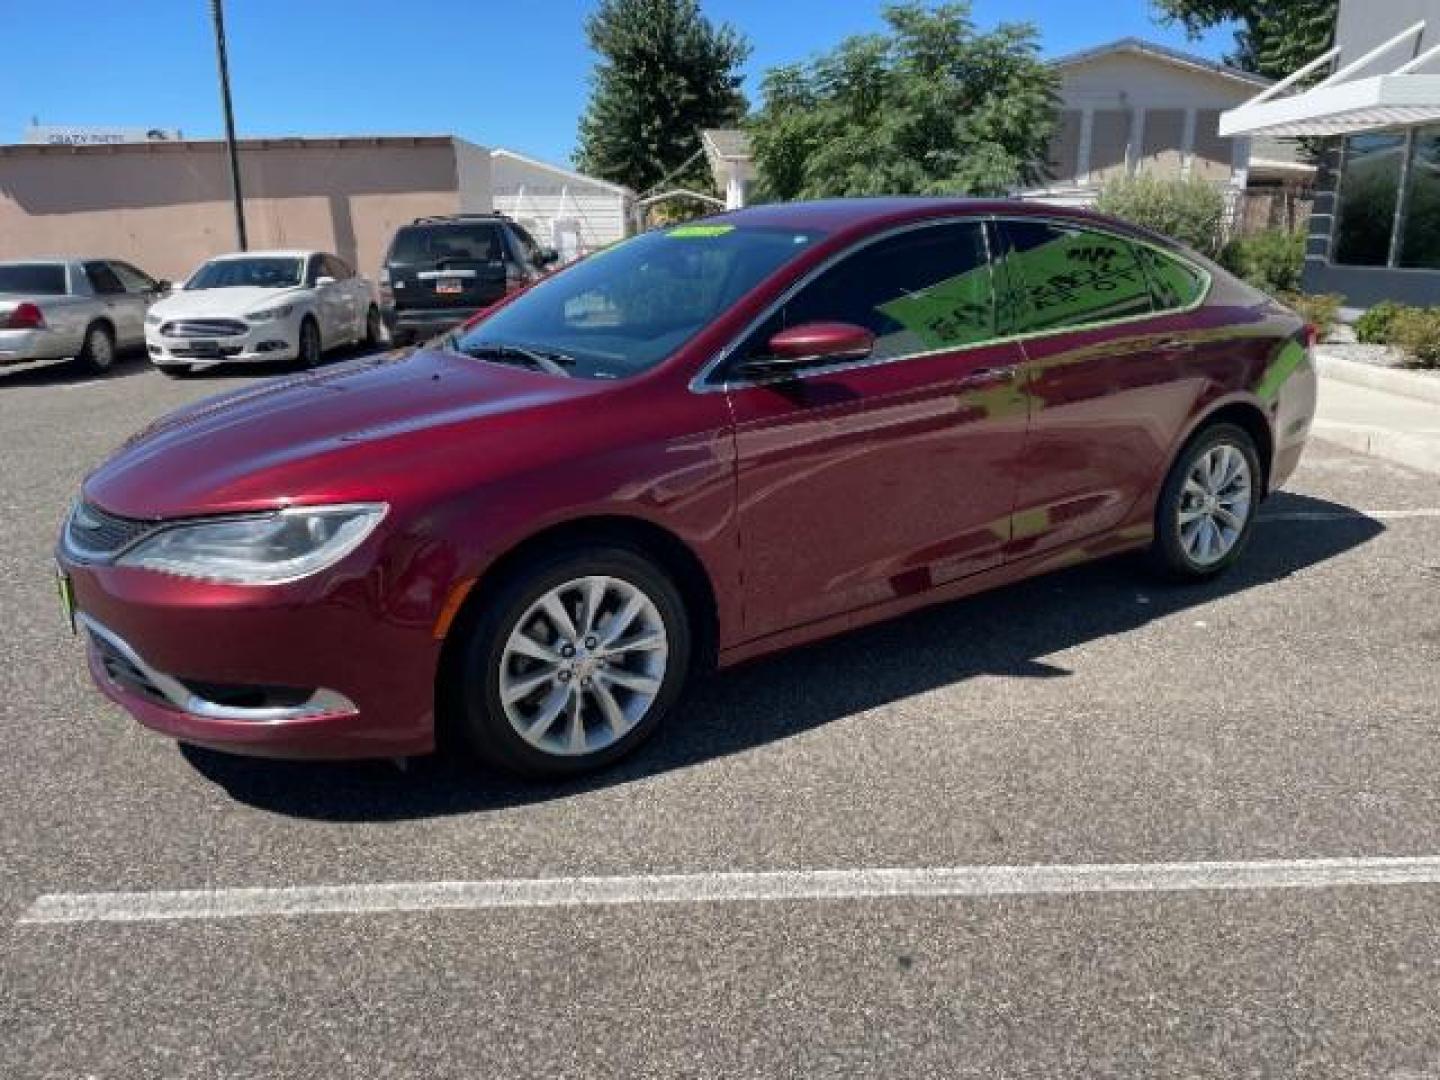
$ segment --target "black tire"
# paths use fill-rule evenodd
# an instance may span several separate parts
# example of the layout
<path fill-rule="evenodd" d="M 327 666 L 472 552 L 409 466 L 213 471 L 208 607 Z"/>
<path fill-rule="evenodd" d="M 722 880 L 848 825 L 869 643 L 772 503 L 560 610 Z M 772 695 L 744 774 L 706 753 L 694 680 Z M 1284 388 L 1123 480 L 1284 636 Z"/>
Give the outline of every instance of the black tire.
<path fill-rule="evenodd" d="M 363 344 L 366 349 L 373 350 L 381 346 L 383 339 L 383 331 L 380 313 L 376 306 L 371 305 L 367 311 Z"/>
<path fill-rule="evenodd" d="M 75 364 L 80 370 L 93 374 L 103 374 L 109 371 L 115 363 L 116 347 L 114 331 L 106 323 L 96 322 L 87 327 L 81 349 L 74 359 Z"/>
<path fill-rule="evenodd" d="M 1194 435 L 1177 456 L 1165 481 L 1156 507 L 1155 532 L 1149 554 L 1151 567 L 1167 579 L 1182 581 L 1205 580 L 1224 572 L 1241 556 L 1251 537 L 1263 489 L 1263 480 L 1259 458 L 1253 438 L 1242 427 L 1222 422 L 1205 427 Z M 1197 505 L 1193 491 L 1187 495 L 1187 482 L 1205 457 L 1223 446 L 1240 453 L 1248 470 L 1248 491 L 1242 525 L 1233 539 L 1223 541 L 1218 531 L 1214 535 L 1217 551 L 1221 541 L 1230 545 L 1217 557 L 1201 558 L 1191 550 L 1182 531 L 1181 512 L 1193 513 Z M 1236 504 L 1232 501 L 1228 507 L 1233 511 Z"/>
<path fill-rule="evenodd" d="M 162 373 L 166 376 L 173 379 L 182 379 L 187 378 L 192 375 L 194 370 L 191 364 L 167 364 L 165 365 L 157 365 Z"/>
<path fill-rule="evenodd" d="M 320 365 L 323 354 L 323 349 L 318 325 L 313 316 L 305 315 L 301 322 L 296 364 L 303 369 L 312 369 Z"/>
<path fill-rule="evenodd" d="M 600 769 L 627 755 L 651 736 L 680 699 L 690 670 L 692 636 L 685 601 L 670 577 L 645 555 L 628 547 L 606 545 L 552 550 L 523 563 L 488 593 L 485 603 L 454 628 L 457 636 L 439 693 L 451 706 L 449 720 L 470 750 L 483 761 L 531 779 L 556 779 Z M 590 752 L 571 755 L 547 752 L 525 740 L 507 716 L 500 697 L 505 648 L 513 630 L 541 597 L 571 581 L 594 576 L 610 577 L 643 592 L 661 618 L 669 652 L 655 697 L 633 728 L 609 744 Z M 591 719 L 587 730 L 606 737 L 595 705 L 583 707 Z"/>

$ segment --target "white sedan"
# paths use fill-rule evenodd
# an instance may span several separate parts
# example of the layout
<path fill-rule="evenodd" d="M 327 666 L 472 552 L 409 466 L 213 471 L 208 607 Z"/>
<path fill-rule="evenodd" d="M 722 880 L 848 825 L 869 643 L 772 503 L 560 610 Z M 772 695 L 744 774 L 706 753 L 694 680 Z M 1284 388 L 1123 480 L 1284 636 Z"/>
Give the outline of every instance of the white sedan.
<path fill-rule="evenodd" d="M 359 343 L 377 347 L 384 337 L 375 287 L 334 254 L 309 251 L 264 251 L 221 256 L 204 263 L 183 286 L 151 308 L 145 319 L 145 337 L 150 360 L 166 374 L 182 375 L 196 367 L 235 362 L 297 361 L 307 367 L 318 364 L 324 351 L 334 347 Z"/>

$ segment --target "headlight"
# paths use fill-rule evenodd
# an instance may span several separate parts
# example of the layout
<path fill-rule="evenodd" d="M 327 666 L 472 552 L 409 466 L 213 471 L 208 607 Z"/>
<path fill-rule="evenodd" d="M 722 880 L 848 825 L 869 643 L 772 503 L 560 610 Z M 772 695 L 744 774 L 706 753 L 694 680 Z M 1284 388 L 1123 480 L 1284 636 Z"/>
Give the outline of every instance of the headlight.
<path fill-rule="evenodd" d="M 118 563 L 197 578 L 240 584 L 277 584 L 301 578 L 332 565 L 363 543 L 387 512 L 386 504 L 350 504 L 333 506 L 297 507 L 270 513 L 177 524 L 162 529 L 122 555 Z"/>
<path fill-rule="evenodd" d="M 265 322 L 288 317 L 293 312 L 294 304 L 282 304 L 268 308 L 257 310 L 246 314 L 246 320 L 253 322 Z"/>

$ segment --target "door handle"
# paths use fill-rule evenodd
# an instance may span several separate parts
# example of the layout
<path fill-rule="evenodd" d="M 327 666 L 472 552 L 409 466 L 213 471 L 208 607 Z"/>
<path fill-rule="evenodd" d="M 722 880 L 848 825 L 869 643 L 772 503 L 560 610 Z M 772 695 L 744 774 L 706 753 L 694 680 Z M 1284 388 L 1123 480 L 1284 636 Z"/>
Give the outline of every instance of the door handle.
<path fill-rule="evenodd" d="M 1173 338 L 1162 341 L 1155 346 L 1156 351 L 1175 353 L 1194 351 L 1195 346 L 1193 342 L 1178 338 Z"/>
<path fill-rule="evenodd" d="M 1012 381 L 1016 376 L 1019 370 L 1018 366 L 1012 366 L 987 367 L 978 369 L 961 379 L 959 384 L 962 389 L 970 389 Z"/>

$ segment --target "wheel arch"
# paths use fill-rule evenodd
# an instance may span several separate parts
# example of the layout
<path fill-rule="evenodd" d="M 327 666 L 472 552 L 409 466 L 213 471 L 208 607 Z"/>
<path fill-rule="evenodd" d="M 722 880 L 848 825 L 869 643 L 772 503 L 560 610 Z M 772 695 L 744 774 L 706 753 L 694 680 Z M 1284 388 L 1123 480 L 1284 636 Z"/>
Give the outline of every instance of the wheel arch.
<path fill-rule="evenodd" d="M 446 690 L 458 682 L 449 676 L 458 660 L 462 640 L 497 583 L 516 572 L 529 561 L 549 552 L 572 547 L 614 545 L 630 548 L 650 558 L 674 581 L 685 601 L 694 640 L 694 662 L 701 671 L 713 669 L 718 659 L 719 627 L 719 603 L 711 575 L 693 548 L 674 532 L 648 519 L 618 514 L 600 514 L 565 520 L 551 525 L 518 541 L 487 565 L 471 585 L 445 636 L 436 673 L 437 739 L 447 740 L 455 706 Z"/>
<path fill-rule="evenodd" d="M 1171 455 L 1166 474 L 1183 451 L 1198 434 L 1217 423 L 1231 423 L 1247 432 L 1254 442 L 1260 459 L 1262 478 L 1261 498 L 1269 495 L 1274 464 L 1275 441 L 1269 418 L 1260 404 L 1247 398 L 1232 398 L 1217 403 L 1194 422 L 1177 443 Z"/>

